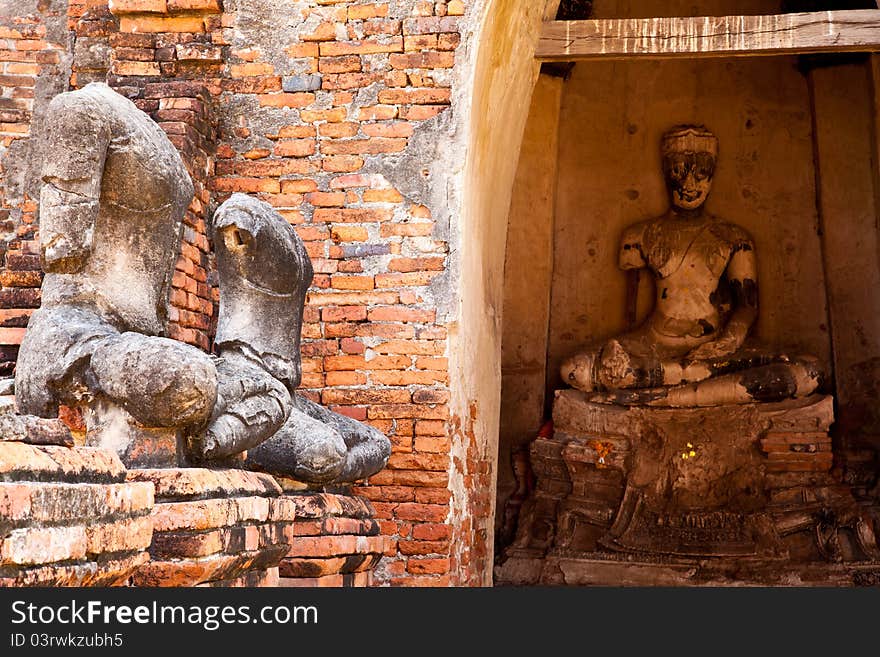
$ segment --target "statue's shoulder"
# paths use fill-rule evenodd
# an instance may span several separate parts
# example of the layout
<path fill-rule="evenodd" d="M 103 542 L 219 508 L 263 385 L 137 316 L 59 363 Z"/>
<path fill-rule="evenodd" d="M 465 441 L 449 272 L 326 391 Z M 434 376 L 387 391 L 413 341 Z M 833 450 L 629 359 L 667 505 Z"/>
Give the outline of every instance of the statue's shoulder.
<path fill-rule="evenodd" d="M 103 83 L 91 83 L 81 88 L 56 95 L 49 104 L 48 110 L 50 121 L 66 123 L 73 121 L 81 121 L 87 125 L 98 125 L 104 123 L 112 123 L 127 122 L 148 119 L 132 102 Z"/>
<path fill-rule="evenodd" d="M 632 246 L 640 246 L 644 240 L 652 225 L 658 222 L 660 218 L 651 218 L 653 219 L 644 220 L 630 225 L 625 228 L 621 237 L 621 245 L 628 244 Z"/>
<path fill-rule="evenodd" d="M 657 219 L 651 219 L 633 224 L 625 228 L 621 237 L 619 255 L 619 265 L 623 270 L 641 268 L 647 266 L 647 260 L 645 256 L 647 249 L 646 240 L 652 224 Z"/>
<path fill-rule="evenodd" d="M 745 250 L 754 250 L 754 241 L 749 232 L 742 227 L 736 224 L 713 218 L 713 220 L 709 225 L 709 229 L 714 236 L 729 244 L 734 251 Z"/>

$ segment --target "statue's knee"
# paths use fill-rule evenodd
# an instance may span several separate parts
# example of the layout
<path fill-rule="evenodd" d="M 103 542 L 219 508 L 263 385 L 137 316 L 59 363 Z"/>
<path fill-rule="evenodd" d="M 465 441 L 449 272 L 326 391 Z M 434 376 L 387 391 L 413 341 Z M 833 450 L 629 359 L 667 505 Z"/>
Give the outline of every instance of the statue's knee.
<path fill-rule="evenodd" d="M 106 341 L 96 348 L 91 359 L 91 369 L 99 391 L 123 407 L 138 421 L 148 426 L 196 426 L 205 424 L 209 420 L 217 398 L 217 375 L 215 367 L 209 356 L 191 345 L 164 338 L 145 336 L 134 333 L 125 333 Z"/>
<path fill-rule="evenodd" d="M 595 389 L 595 379 L 594 375 L 596 355 L 591 353 L 582 353 L 573 356 L 565 360 L 560 369 L 560 373 L 564 382 L 576 388 L 586 391 L 591 391 Z"/>

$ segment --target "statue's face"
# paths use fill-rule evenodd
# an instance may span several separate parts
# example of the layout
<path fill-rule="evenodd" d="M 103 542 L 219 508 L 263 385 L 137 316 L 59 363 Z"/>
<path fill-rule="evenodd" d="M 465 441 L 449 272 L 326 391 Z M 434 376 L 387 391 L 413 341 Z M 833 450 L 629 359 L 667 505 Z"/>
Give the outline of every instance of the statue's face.
<path fill-rule="evenodd" d="M 714 171 L 715 161 L 710 153 L 671 153 L 664 158 L 664 172 L 670 192 L 673 205 L 679 209 L 688 210 L 693 210 L 702 206 L 708 195 L 711 187 Z"/>

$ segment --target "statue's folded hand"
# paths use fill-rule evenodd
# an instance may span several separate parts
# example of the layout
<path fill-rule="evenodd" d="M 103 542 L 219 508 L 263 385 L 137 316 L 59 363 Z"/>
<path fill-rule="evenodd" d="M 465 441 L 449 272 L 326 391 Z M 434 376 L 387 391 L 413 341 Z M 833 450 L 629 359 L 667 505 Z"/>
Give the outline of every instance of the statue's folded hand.
<path fill-rule="evenodd" d="M 721 358 L 732 354 L 738 350 L 742 344 L 742 340 L 733 335 L 724 335 L 715 340 L 705 343 L 693 349 L 686 355 L 685 359 L 692 362 L 697 361 L 703 361 Z"/>

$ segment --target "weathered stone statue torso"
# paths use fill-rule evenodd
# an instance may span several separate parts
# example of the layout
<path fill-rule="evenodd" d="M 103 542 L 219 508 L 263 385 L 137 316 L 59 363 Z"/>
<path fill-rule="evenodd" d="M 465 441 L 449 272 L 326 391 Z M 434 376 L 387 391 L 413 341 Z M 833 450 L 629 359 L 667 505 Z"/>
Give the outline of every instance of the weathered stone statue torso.
<path fill-rule="evenodd" d="M 49 155 L 42 170 L 43 185 L 40 202 L 40 228 L 45 279 L 42 297 L 45 307 L 66 303 L 93 306 L 116 327 L 155 336 L 163 334 L 170 281 L 181 240 L 183 215 L 193 195 L 193 186 L 176 150 L 155 122 L 124 98 L 104 85 L 90 84 L 80 90 L 57 96 L 50 105 L 47 140 Z"/>

